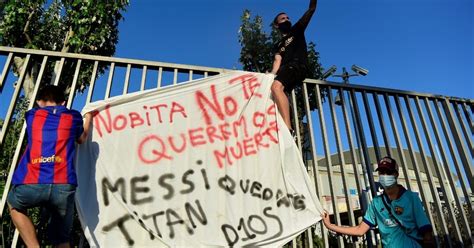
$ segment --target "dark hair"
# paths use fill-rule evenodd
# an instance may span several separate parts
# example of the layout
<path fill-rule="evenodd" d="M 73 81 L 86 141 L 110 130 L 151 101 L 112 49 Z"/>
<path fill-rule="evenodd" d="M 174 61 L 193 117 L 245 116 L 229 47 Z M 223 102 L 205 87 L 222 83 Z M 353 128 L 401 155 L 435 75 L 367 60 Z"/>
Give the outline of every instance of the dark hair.
<path fill-rule="evenodd" d="M 275 17 L 273 21 L 273 24 L 276 25 L 278 21 L 277 19 L 279 18 L 277 17 L 283 14 L 286 14 L 286 12 L 281 12 L 279 13 L 275 16 Z"/>
<path fill-rule="evenodd" d="M 60 104 L 65 101 L 65 96 L 63 88 L 59 86 L 51 85 L 47 85 L 40 88 L 40 89 L 37 96 L 37 100 L 49 101 L 54 102 L 58 104 Z"/>

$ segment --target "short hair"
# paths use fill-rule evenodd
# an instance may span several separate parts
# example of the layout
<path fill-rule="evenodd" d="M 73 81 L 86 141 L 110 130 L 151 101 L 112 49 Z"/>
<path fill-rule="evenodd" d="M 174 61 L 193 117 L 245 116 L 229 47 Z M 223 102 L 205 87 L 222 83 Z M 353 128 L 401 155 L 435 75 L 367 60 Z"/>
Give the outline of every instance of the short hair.
<path fill-rule="evenodd" d="M 37 96 L 37 100 L 50 101 L 59 104 L 63 103 L 65 101 L 65 97 L 64 90 L 62 87 L 53 85 L 47 85 L 42 87 L 39 91 Z"/>
<path fill-rule="evenodd" d="M 273 24 L 275 25 L 279 24 L 277 23 L 278 21 L 278 16 L 283 15 L 281 14 L 286 14 L 286 12 L 282 12 L 278 13 L 275 17 L 273 21 Z"/>

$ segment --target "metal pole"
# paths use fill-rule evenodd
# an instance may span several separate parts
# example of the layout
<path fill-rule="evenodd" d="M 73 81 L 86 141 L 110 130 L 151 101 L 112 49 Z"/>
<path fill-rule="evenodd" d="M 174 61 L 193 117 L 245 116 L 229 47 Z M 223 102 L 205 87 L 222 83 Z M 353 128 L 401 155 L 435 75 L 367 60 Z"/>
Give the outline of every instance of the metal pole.
<path fill-rule="evenodd" d="M 364 174 L 366 178 L 369 183 L 371 195 L 372 197 L 376 196 L 375 185 L 370 159 L 367 148 L 367 144 L 365 138 L 364 131 L 362 126 L 362 122 L 361 122 L 359 109 L 354 89 L 351 89 L 350 94 L 350 99 L 353 105 L 353 114 L 356 118 L 352 118 L 356 121 L 355 124 L 356 134 L 360 140 L 360 144 L 359 149 L 362 149 L 364 164 L 362 167 L 365 173 Z M 367 233 L 368 247 L 373 247 L 372 242 L 372 235 L 377 244 L 377 239 L 375 235 L 371 232 Z M 368 202 L 367 196 L 364 200 Z M 368 204 L 364 207 L 368 206 Z"/>

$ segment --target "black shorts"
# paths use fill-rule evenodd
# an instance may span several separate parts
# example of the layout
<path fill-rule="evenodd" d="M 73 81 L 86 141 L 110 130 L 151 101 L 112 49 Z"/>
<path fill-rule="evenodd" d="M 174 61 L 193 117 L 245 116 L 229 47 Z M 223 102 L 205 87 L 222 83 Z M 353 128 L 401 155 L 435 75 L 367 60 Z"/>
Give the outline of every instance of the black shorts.
<path fill-rule="evenodd" d="M 296 63 L 289 63 L 280 67 L 275 78 L 275 80 L 277 80 L 283 84 L 284 86 L 284 91 L 288 93 L 290 93 L 296 86 L 301 85 L 304 80 L 307 76 L 308 71 L 305 65 L 300 64 Z"/>

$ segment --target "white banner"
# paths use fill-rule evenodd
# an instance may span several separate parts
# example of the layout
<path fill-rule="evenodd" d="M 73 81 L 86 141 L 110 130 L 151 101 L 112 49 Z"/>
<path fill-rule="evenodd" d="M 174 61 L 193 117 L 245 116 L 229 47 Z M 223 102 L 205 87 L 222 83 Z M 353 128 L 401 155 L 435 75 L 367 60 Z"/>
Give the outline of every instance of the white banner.
<path fill-rule="evenodd" d="M 79 187 L 76 195 L 78 212 L 89 244 L 94 247 L 112 247 L 135 246 L 141 247 L 180 246 L 281 246 L 318 221 L 322 210 L 314 190 L 314 185 L 309 178 L 297 147 L 270 97 L 270 91 L 273 75 L 243 72 L 233 72 L 170 87 L 112 98 L 85 106 L 83 113 L 96 110 L 89 140 L 78 148 L 77 169 Z"/>

